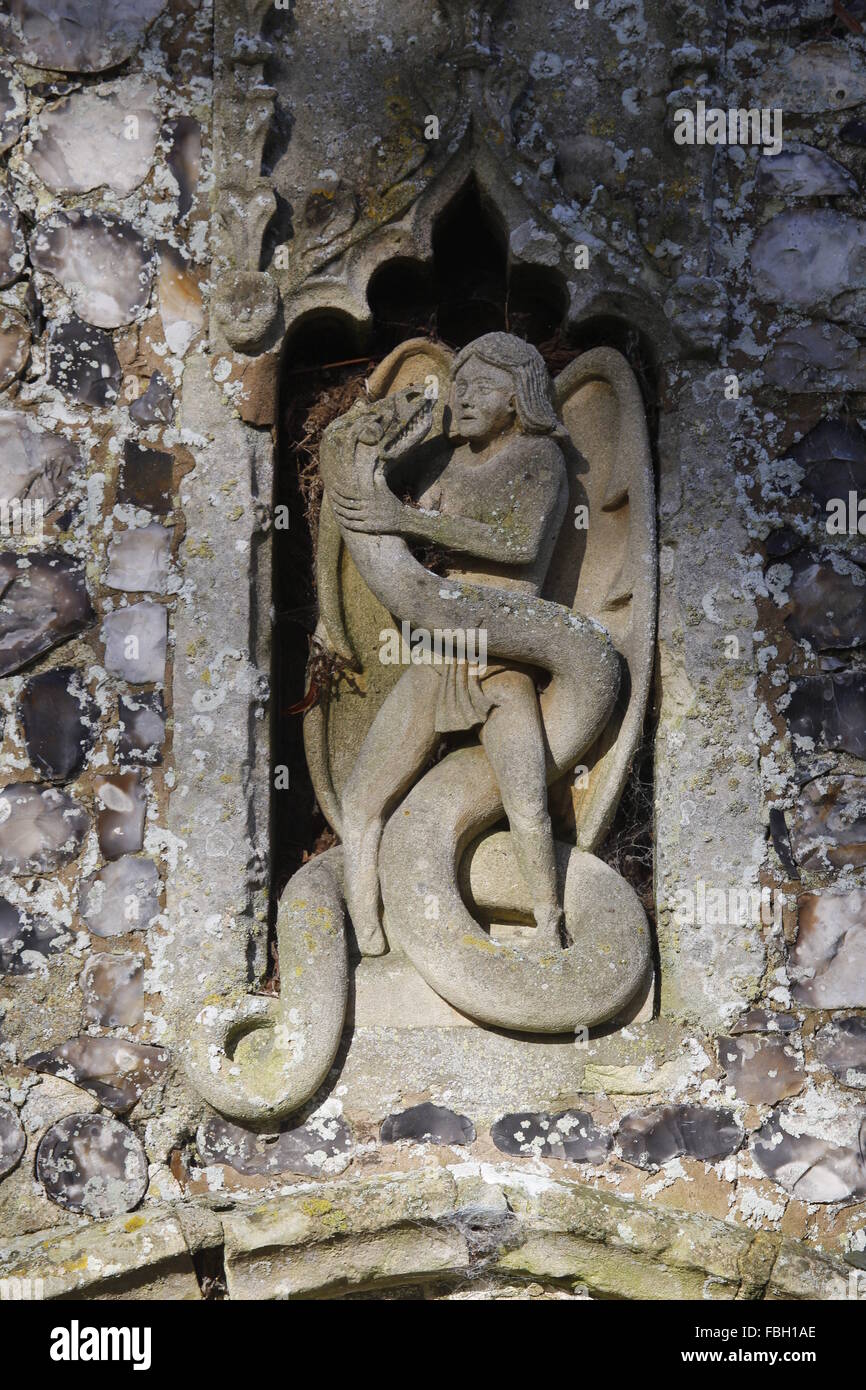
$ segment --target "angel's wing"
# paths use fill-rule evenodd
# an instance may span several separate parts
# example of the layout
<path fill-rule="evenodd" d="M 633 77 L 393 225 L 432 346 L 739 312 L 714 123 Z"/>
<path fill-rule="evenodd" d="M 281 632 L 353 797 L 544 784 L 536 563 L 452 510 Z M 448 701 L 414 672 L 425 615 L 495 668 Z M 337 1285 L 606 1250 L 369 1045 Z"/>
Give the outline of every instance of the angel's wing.
<path fill-rule="evenodd" d="M 571 499 L 543 593 L 603 624 L 625 664 L 619 702 L 603 736 L 582 760 L 588 775 L 573 780 L 572 795 L 578 847 L 591 851 L 600 844 L 618 805 L 642 731 L 652 674 L 656 611 L 656 553 L 653 473 L 644 407 L 636 377 L 624 357 L 613 349 L 599 347 L 582 354 L 559 375 L 555 383 L 556 405 L 574 446 L 570 461 Z"/>
<path fill-rule="evenodd" d="M 304 733 L 305 749 L 312 782 L 319 804 L 332 827 L 341 834 L 341 794 L 373 719 L 402 672 L 401 666 L 383 664 L 379 659 L 381 631 L 395 627 L 395 621 L 362 581 L 341 538 L 340 531 L 326 494 L 322 499 L 317 550 L 317 581 L 320 616 L 315 638 L 325 655 L 349 664 L 355 673 L 351 681 L 343 680 L 329 691 L 323 689 L 321 700 L 305 715 Z M 453 354 L 443 346 L 421 337 L 403 342 L 378 365 L 367 382 L 369 399 L 376 400 L 411 385 L 429 385 L 429 378 L 436 378 L 443 398 L 449 387 Z"/>

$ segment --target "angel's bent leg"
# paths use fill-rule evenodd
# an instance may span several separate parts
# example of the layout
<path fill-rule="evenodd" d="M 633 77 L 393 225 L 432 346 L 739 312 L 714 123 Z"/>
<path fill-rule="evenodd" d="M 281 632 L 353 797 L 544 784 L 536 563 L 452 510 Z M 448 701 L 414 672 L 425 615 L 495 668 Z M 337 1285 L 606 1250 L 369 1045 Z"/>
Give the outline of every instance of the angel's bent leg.
<path fill-rule="evenodd" d="M 484 689 L 498 701 L 490 713 L 481 734 L 482 742 L 496 776 L 513 840 L 518 865 L 529 889 L 538 930 L 538 944 L 544 946 L 561 945 L 562 912 L 558 897 L 554 843 L 548 806 L 544 736 L 537 694 L 533 680 L 524 672 L 508 671 L 491 677 Z"/>
<path fill-rule="evenodd" d="M 434 728 L 439 679 L 433 667 L 409 667 L 381 706 L 365 738 L 343 794 L 343 852 L 346 900 L 360 949 L 364 955 L 382 954 L 386 946 L 379 909 L 378 853 L 386 812 L 399 796 L 407 791 L 433 750 L 439 737 Z"/>

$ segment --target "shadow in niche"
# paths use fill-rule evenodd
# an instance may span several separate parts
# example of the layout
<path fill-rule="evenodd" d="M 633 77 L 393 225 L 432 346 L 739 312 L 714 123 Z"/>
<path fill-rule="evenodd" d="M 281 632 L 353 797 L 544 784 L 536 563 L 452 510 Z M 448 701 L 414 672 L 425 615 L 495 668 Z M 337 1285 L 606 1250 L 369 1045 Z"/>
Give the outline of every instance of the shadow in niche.
<path fill-rule="evenodd" d="M 632 324 L 614 315 L 597 316 L 567 333 L 563 327 L 569 297 L 560 274 L 549 267 L 520 265 L 508 270 L 505 232 L 498 216 L 471 179 L 433 226 L 433 265 L 400 257 L 376 271 L 367 290 L 374 321 L 363 337 L 354 323 L 335 312 L 318 311 L 297 326 L 286 344 L 283 370 L 279 445 L 274 504 L 288 507 L 290 530 L 274 531 L 273 568 L 274 617 L 271 718 L 272 765 L 288 769 L 289 789 L 272 793 L 271 981 L 268 987 L 277 989 L 278 967 L 274 930 L 279 894 L 299 865 L 336 842 L 315 800 L 304 756 L 301 712 L 292 712 L 329 672 L 315 673 L 307 692 L 307 664 L 316 618 L 314 552 L 321 488 L 316 465 L 318 444 L 325 427 L 364 393 L 364 382 L 376 363 L 402 341 L 417 336 L 437 337 L 456 350 L 487 331 L 509 331 L 537 345 L 553 376 L 590 347 L 608 345 L 621 351 L 636 373 L 646 406 L 654 463 L 656 459 L 657 412 L 656 374 L 650 344 Z M 652 691 L 644 738 L 610 832 L 599 854 L 634 886 L 650 917 L 655 951 L 653 888 L 653 742 L 655 695 Z"/>

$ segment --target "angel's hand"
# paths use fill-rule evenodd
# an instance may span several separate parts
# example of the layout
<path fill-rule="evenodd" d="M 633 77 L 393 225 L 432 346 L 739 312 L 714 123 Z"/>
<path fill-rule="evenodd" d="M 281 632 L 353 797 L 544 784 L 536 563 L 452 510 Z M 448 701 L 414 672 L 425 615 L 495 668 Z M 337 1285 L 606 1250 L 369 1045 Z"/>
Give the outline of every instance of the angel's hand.
<path fill-rule="evenodd" d="M 378 481 L 372 490 L 362 495 L 335 490 L 331 494 L 332 506 L 340 526 L 346 530 L 376 534 L 398 534 L 401 529 L 400 525 L 405 507 L 383 481 Z"/>

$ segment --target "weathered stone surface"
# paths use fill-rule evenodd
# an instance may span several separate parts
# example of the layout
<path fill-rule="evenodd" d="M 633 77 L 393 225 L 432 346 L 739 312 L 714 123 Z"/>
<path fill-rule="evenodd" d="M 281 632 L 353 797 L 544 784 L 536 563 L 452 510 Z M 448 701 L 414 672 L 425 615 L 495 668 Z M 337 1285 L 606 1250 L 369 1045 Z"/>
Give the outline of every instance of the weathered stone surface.
<path fill-rule="evenodd" d="M 178 1214 L 167 1207 L 147 1206 L 131 1218 L 127 1215 L 103 1221 L 90 1222 L 78 1229 L 22 1236 L 6 1241 L 0 1254 L 0 1278 L 41 1280 L 45 1299 L 82 1299 L 196 1301 L 202 1297 L 183 1223 Z"/>
<path fill-rule="evenodd" d="M 0 896 L 0 973 L 13 976 L 30 975 L 44 969 L 48 959 L 65 944 L 68 939 L 63 931 L 41 916 L 32 917 L 4 898 Z"/>
<path fill-rule="evenodd" d="M 164 681 L 167 643 L 167 610 L 160 605 L 143 601 L 119 609 L 107 615 L 104 621 L 101 635 L 105 645 L 105 665 L 108 670 L 133 684 Z"/>
<path fill-rule="evenodd" d="M 109 1028 L 135 1026 L 144 1019 L 144 965 L 142 957 L 131 954 L 112 954 L 100 952 L 90 957 L 83 968 L 79 981 L 83 999 L 85 1015 L 88 1021 Z"/>
<path fill-rule="evenodd" d="M 0 1180 L 15 1168 L 23 1155 L 26 1145 L 26 1134 L 17 1113 L 11 1106 L 0 1101 Z"/>
<path fill-rule="evenodd" d="M 854 1088 L 866 1088 L 866 1018 L 852 1017 L 834 1021 L 825 1027 L 816 1035 L 815 1044 L 817 1059 L 844 1085 Z"/>
<path fill-rule="evenodd" d="M 28 756 L 36 770 L 50 780 L 64 781 L 75 777 L 82 769 L 94 741 L 98 718 L 97 707 L 84 686 L 79 672 L 70 667 L 59 666 L 30 678 L 22 688 L 18 708 L 23 727 Z"/>
<path fill-rule="evenodd" d="M 798 899 L 799 921 L 797 940 L 790 957 L 789 972 L 795 981 L 791 994 L 797 1002 L 808 1007 L 826 1009 L 866 1006 L 866 891 L 855 890 L 847 893 L 816 893 L 803 895 Z"/>
<path fill-rule="evenodd" d="M 817 322 L 783 330 L 775 340 L 763 364 L 765 378 L 774 385 L 793 392 L 811 392 L 866 388 L 866 355 L 857 338 L 839 326 L 828 322 Z M 817 430 L 838 425 L 837 421 L 827 420 L 818 425 Z"/>
<path fill-rule="evenodd" d="M 316 1116 L 300 1126 L 282 1129 L 276 1133 L 259 1134 L 235 1125 L 219 1116 L 212 1116 L 201 1125 L 197 1134 L 197 1146 L 201 1160 L 206 1165 L 226 1165 L 245 1176 L 263 1176 L 288 1172 L 317 1176 L 332 1167 L 328 1160 L 348 1153 L 353 1145 L 352 1131 L 339 1116 Z"/>
<path fill-rule="evenodd" d="M 790 142 L 778 155 L 764 154 L 759 165 L 758 177 L 762 188 L 778 196 L 811 198 L 821 196 L 853 195 L 858 192 L 857 180 L 845 167 L 819 149 L 797 142 Z"/>
<path fill-rule="evenodd" d="M 130 440 L 126 440 L 118 487 L 118 501 L 147 509 L 156 514 L 163 515 L 171 510 L 173 459 L 171 454 L 141 446 Z"/>
<path fill-rule="evenodd" d="M 147 929 L 159 913 L 159 875 L 155 864 L 151 859 L 127 856 L 108 864 L 82 881 L 80 892 L 80 912 L 89 929 L 97 936 L 109 937 Z"/>
<path fill-rule="evenodd" d="M 101 407 L 111 406 L 117 399 L 121 381 L 121 369 L 110 335 L 74 316 L 65 323 L 52 325 L 49 338 L 49 381 L 70 399 L 85 404 Z"/>
<path fill-rule="evenodd" d="M 612 1146 L 611 1136 L 601 1130 L 586 1111 L 566 1110 L 558 1113 L 528 1112 L 505 1115 L 491 1127 L 491 1137 L 497 1149 L 507 1154 L 597 1164 L 604 1162 Z"/>
<path fill-rule="evenodd" d="M 25 318 L 14 310 L 3 306 L 0 310 L 0 390 L 4 390 L 20 375 L 27 363 L 29 356 L 31 337 L 30 330 Z"/>
<path fill-rule="evenodd" d="M 653 1170 L 676 1157 L 687 1156 L 707 1161 L 715 1161 L 736 1151 L 741 1145 L 744 1135 L 730 1110 L 712 1110 L 698 1105 L 668 1105 L 628 1115 L 621 1121 L 617 1135 L 617 1142 L 624 1160 L 639 1167 Z"/>
<path fill-rule="evenodd" d="M 806 1202 L 827 1203 L 862 1199 L 866 1194 L 866 1120 L 861 1127 L 859 1138 L 854 1137 L 848 1145 L 839 1144 L 809 1133 L 804 1123 L 784 1111 L 771 1117 L 754 1137 L 752 1148 L 753 1157 L 761 1170 L 798 1199 Z"/>
<path fill-rule="evenodd" d="M 769 303 L 810 310 L 818 316 L 856 317 L 860 310 L 859 298 L 866 287 L 866 225 L 857 219 L 831 210 L 785 211 L 769 222 L 757 236 L 751 251 L 752 278 L 758 296 Z"/>
<path fill-rule="evenodd" d="M 8 286 L 20 277 L 26 264 L 26 247 L 21 229 L 20 219 L 16 207 L 4 194 L 0 194 L 0 288 Z"/>
<path fill-rule="evenodd" d="M 98 805 L 97 816 L 97 831 L 100 850 L 107 860 L 117 860 L 123 856 L 136 854 L 143 846 L 147 798 L 139 769 L 120 774 L 97 776 L 94 785 Z"/>
<path fill-rule="evenodd" d="M 65 1118 L 50 1128 L 40 1142 L 36 1157 L 36 1175 L 51 1200 L 72 1211 L 83 1212 L 96 1218 L 134 1209 L 144 1196 L 148 1183 L 148 1166 L 144 1149 L 132 1131 L 116 1119 L 98 1115 L 76 1114 Z"/>
<path fill-rule="evenodd" d="M 150 254 L 144 240 L 130 224 L 110 214 L 72 211 L 55 215 L 48 221 L 38 225 L 30 243 L 31 260 L 36 268 L 54 277 L 68 294 L 75 313 L 89 324 L 110 329 L 130 323 L 139 315 L 148 302 L 153 271 Z"/>
<path fill-rule="evenodd" d="M 804 677 L 793 685 L 786 715 L 796 749 L 809 750 L 816 746 L 823 749 L 844 750 L 860 757 L 866 757 L 866 676 L 857 670 L 838 674 Z"/>
<path fill-rule="evenodd" d="M 32 416 L 13 410 L 2 410 L 0 414 L 0 496 L 6 499 L 27 498 L 34 502 L 42 500 L 46 515 L 61 501 L 69 486 L 72 475 L 81 463 L 79 451 L 73 443 L 61 436 L 41 431 Z"/>
<path fill-rule="evenodd" d="M 794 556 L 789 562 L 792 572 L 789 594 L 791 610 L 785 624 L 797 639 L 808 641 L 817 651 L 859 646 L 866 638 L 866 571 L 844 556 L 832 554 L 824 560 L 808 553 Z"/>
<path fill-rule="evenodd" d="M 279 308 L 279 295 L 276 285 L 265 273 L 257 271 L 236 272 L 225 287 L 224 294 L 215 309 L 216 316 L 231 346 L 241 352 L 254 353 L 270 345 Z"/>
<path fill-rule="evenodd" d="M 55 1075 L 94 1094 L 102 1106 L 119 1115 L 131 1109 L 149 1087 L 155 1084 L 167 1071 L 170 1061 L 168 1052 L 158 1047 L 119 1039 L 83 1035 L 66 1041 L 47 1051 L 35 1054 L 25 1059 L 25 1065 L 36 1071 Z"/>
<path fill-rule="evenodd" d="M 155 370 L 145 392 L 129 404 L 129 412 L 132 419 L 141 426 L 156 424 L 171 423 L 174 417 L 173 399 L 171 389 L 160 373 Z"/>
<path fill-rule="evenodd" d="M 0 72 L 0 153 L 6 152 L 17 140 L 26 116 L 27 104 L 24 86 L 9 72 Z"/>
<path fill-rule="evenodd" d="M 426 1102 L 386 1117 L 380 1128 L 380 1140 L 384 1143 L 393 1143 L 402 1140 L 448 1145 L 461 1145 L 474 1142 L 476 1136 L 474 1126 L 466 1116 L 459 1115 L 445 1107 Z"/>
<path fill-rule="evenodd" d="M 117 746 L 118 761 L 125 763 L 140 763 L 156 765 L 162 761 L 161 749 L 165 738 L 165 717 L 163 696 L 159 693 L 147 694 L 143 693 L 136 697 L 122 697 L 119 706 L 119 722 L 120 736 Z"/>
<path fill-rule="evenodd" d="M 159 127 L 157 108 L 158 92 L 153 83 L 132 79 L 104 88 L 85 88 L 42 110 L 39 115 L 37 136 L 27 157 L 29 163 L 48 188 L 58 193 L 83 193 L 105 185 L 121 196 L 129 194 L 146 178 L 152 163 Z"/>
<path fill-rule="evenodd" d="M 0 675 L 7 675 L 17 670 L 35 657 L 86 628 L 94 617 L 85 583 L 83 567 L 60 552 L 43 552 L 23 557 L 7 552 L 0 555 Z"/>
<path fill-rule="evenodd" d="M 803 868 L 814 870 L 866 864 L 866 777 L 848 775 L 839 777 L 817 777 L 802 788 L 792 827 L 792 846 L 798 862 Z"/>
<path fill-rule="evenodd" d="M 765 1009 L 757 1008 L 749 1011 L 736 1022 L 731 1030 L 733 1036 L 751 1033 L 775 1033 L 786 1034 L 796 1031 L 799 1025 L 795 1015 L 781 1012 L 771 1012 Z"/>
<path fill-rule="evenodd" d="M 40 786 L 33 783 L 14 783 L 6 786 L 0 793 L 0 870 L 16 875 L 52 873 L 79 856 L 90 822 L 88 813 L 80 803 L 57 788 Z"/>
<path fill-rule="evenodd" d="M 116 66 L 137 50 L 147 29 L 164 8 L 165 0 L 105 0 L 96 14 L 87 0 L 9 0 L 3 36 L 12 53 L 32 66 L 69 72 L 97 72 Z"/>
<path fill-rule="evenodd" d="M 109 549 L 109 563 L 105 582 L 111 588 L 138 592 L 165 593 L 170 565 L 172 531 L 156 521 L 145 526 L 117 533 L 112 539 Z"/>
<path fill-rule="evenodd" d="M 805 1086 L 806 1076 L 800 1066 L 795 1051 L 780 1038 L 722 1037 L 718 1039 L 719 1061 L 725 1070 L 727 1084 L 733 1087 L 737 1097 L 753 1104 L 775 1104 L 783 1099 L 797 1094 Z"/>

